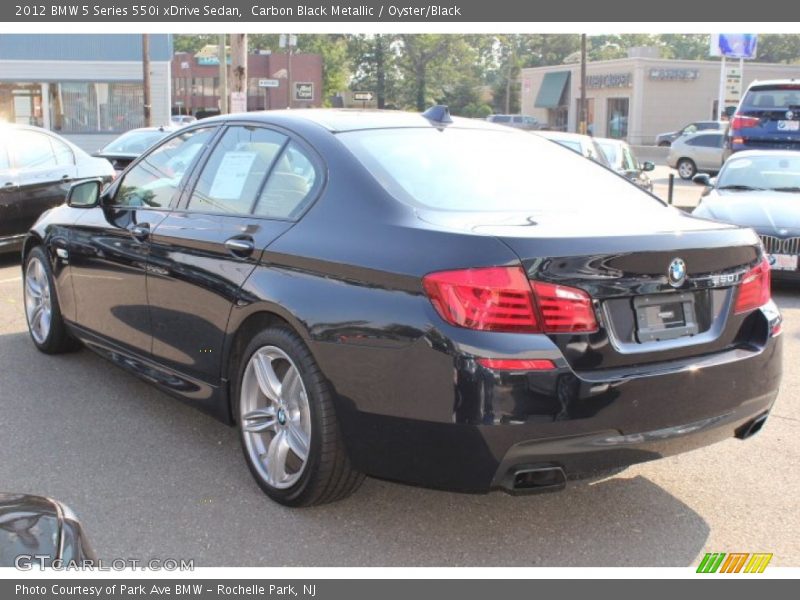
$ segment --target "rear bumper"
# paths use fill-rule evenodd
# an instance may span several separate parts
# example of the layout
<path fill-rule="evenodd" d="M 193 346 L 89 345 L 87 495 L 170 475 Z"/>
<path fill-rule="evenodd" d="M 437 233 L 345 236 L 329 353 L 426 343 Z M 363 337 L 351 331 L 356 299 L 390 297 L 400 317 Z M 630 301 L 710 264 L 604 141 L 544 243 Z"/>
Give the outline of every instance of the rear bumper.
<path fill-rule="evenodd" d="M 426 385 L 406 390 L 416 395 L 401 398 L 404 410 L 364 411 L 354 396 L 340 398 L 337 411 L 351 458 L 357 468 L 373 476 L 436 488 L 470 492 L 485 492 L 495 488 L 509 488 L 509 478 L 519 467 L 552 466 L 562 468 L 570 479 L 692 450 L 733 436 L 770 410 L 777 395 L 781 374 L 782 337 L 778 334 L 759 347 L 747 346 L 688 360 L 660 363 L 649 370 L 614 369 L 582 374 L 563 366 L 550 372 L 499 373 L 482 368 L 469 359 L 458 359 L 440 374 L 451 383 L 435 380 L 428 371 Z M 450 413 L 449 423 L 433 416 Z"/>

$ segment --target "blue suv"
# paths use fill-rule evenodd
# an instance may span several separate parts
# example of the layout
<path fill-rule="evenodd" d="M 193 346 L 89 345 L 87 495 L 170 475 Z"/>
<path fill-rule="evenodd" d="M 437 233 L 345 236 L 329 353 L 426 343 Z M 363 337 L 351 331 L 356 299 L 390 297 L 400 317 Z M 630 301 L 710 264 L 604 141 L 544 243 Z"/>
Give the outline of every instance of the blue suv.
<path fill-rule="evenodd" d="M 727 155 L 742 150 L 769 149 L 784 149 L 800 150 L 800 79 L 784 79 L 786 80 L 757 81 L 750 84 L 731 120 L 726 142 Z"/>

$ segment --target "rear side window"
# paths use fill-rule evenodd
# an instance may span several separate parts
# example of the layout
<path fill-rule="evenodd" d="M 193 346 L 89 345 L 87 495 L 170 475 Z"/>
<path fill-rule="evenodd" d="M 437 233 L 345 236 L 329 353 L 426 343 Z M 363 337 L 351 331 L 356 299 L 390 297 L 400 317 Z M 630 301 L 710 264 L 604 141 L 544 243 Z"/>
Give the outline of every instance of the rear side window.
<path fill-rule="evenodd" d="M 747 92 L 743 102 L 743 107 L 745 110 L 760 109 L 779 109 L 800 108 L 800 85 L 780 85 L 764 87 L 753 88 Z"/>
<path fill-rule="evenodd" d="M 228 129 L 213 150 L 199 177 L 188 206 L 189 210 L 218 213 L 245 214 L 251 213 L 261 190 L 262 185 L 276 160 L 280 156 L 287 137 L 277 132 L 260 127 L 242 126 L 235 126 Z"/>
<path fill-rule="evenodd" d="M 511 122 L 511 117 L 506 115 L 499 115 L 492 117 L 492 121 L 496 123 L 507 123 Z"/>
<path fill-rule="evenodd" d="M 687 145 L 703 147 L 721 147 L 722 143 L 723 137 L 718 135 L 699 135 L 687 141 Z"/>
<path fill-rule="evenodd" d="M 275 165 L 272 171 L 255 208 L 255 214 L 269 218 L 290 219 L 296 217 L 305 207 L 312 197 L 312 191 L 319 178 L 317 171 L 313 163 L 296 144 L 290 143 Z"/>
<path fill-rule="evenodd" d="M 71 148 L 62 142 L 56 139 L 50 138 L 57 164 L 61 166 L 66 165 L 75 165 L 75 159 L 74 154 Z"/>
<path fill-rule="evenodd" d="M 55 154 L 50 143 L 49 136 L 35 132 L 29 131 L 20 131 L 13 142 L 16 149 L 17 167 L 25 169 L 33 169 L 52 168 L 58 165 Z"/>

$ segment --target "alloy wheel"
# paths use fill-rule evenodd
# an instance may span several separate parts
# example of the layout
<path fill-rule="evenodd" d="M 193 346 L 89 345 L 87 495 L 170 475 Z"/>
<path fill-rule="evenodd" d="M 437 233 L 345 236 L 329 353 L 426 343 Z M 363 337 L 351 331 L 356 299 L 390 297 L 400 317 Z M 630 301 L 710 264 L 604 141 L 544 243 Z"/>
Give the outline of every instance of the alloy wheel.
<path fill-rule="evenodd" d="M 283 350 L 274 346 L 265 346 L 260 348 L 251 356 L 243 375 L 240 400 L 240 421 L 246 450 L 260 477 L 273 488 L 284 489 L 293 486 L 301 477 L 308 461 L 311 435 L 311 419 L 307 392 L 300 373 L 293 361 Z"/>
<path fill-rule="evenodd" d="M 31 334 L 38 344 L 44 344 L 50 332 L 52 317 L 52 305 L 50 285 L 44 266 L 38 257 L 34 257 L 29 261 L 25 271 L 24 300 L 27 319 Z"/>

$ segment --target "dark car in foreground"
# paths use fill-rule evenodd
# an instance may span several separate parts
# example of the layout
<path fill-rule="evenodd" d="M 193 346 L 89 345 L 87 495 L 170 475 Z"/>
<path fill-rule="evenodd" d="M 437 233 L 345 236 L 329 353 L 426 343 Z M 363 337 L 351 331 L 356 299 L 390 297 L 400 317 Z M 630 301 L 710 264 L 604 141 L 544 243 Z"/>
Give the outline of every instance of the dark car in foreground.
<path fill-rule="evenodd" d="M 800 150 L 800 79 L 787 79 L 783 80 L 757 81 L 750 84 L 731 119 L 726 139 L 726 155 L 745 150 L 763 150 L 767 149 Z"/>
<path fill-rule="evenodd" d="M 91 157 L 82 150 L 54 133 L 37 127 L 2 123 L 0 127 L 0 253 L 19 251 L 27 232 L 41 214 L 48 209 L 64 202 L 71 183 L 77 180 L 89 178 L 99 178 L 106 182 L 113 178 L 115 172 L 107 160 Z"/>
<path fill-rule="evenodd" d="M 117 172 L 121 172 L 142 153 L 154 144 L 176 130 L 176 126 L 168 127 L 149 127 L 133 129 L 121 135 L 96 152 L 94 156 L 107 159 Z"/>
<path fill-rule="evenodd" d="M 718 177 L 711 179 L 706 175 L 695 175 L 695 183 L 708 186 L 693 214 L 697 216 L 753 228 L 760 237 L 770 263 L 773 278 L 799 280 L 798 259 L 800 255 L 800 153 L 793 151 L 746 151 L 732 155 L 725 164 Z"/>
<path fill-rule="evenodd" d="M 25 311 L 34 345 L 45 353 L 63 352 L 81 343 L 164 390 L 239 427 L 245 459 L 258 484 L 275 501 L 294 506 L 337 500 L 356 490 L 364 475 L 471 493 L 500 488 L 516 493 L 560 489 L 568 480 L 692 449 L 731 437 L 747 438 L 763 425 L 776 396 L 781 375 L 781 317 L 770 296 L 768 263 L 753 231 L 696 218 L 668 206 L 607 169 L 538 136 L 477 120 L 451 119 L 443 106 L 422 113 L 319 110 L 277 111 L 211 118 L 183 128 L 143 155 L 106 190 L 91 182 L 72 187 L 69 204 L 46 213 L 29 233 L 24 250 Z"/>
<path fill-rule="evenodd" d="M 97 558 L 80 522 L 71 509 L 62 503 L 50 498 L 25 494 L 9 493 L 0 493 L 0 567 L 15 567 L 22 570 L 28 570 L 54 566 L 61 568 L 80 567 L 88 562 L 94 562 Z"/>
<path fill-rule="evenodd" d="M 647 174 L 655 169 L 655 165 L 650 161 L 640 162 L 627 142 L 608 138 L 595 138 L 596 143 L 600 146 L 612 169 L 647 191 L 653 192 L 653 182 Z"/>
<path fill-rule="evenodd" d="M 724 131 L 728 123 L 724 121 L 708 120 L 706 121 L 697 121 L 690 123 L 676 131 L 658 134 L 656 137 L 656 145 L 662 147 L 668 147 L 681 136 L 693 134 L 702 131 Z"/>

